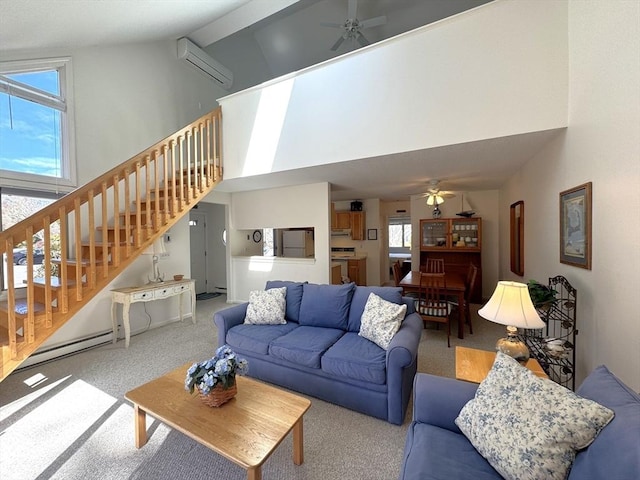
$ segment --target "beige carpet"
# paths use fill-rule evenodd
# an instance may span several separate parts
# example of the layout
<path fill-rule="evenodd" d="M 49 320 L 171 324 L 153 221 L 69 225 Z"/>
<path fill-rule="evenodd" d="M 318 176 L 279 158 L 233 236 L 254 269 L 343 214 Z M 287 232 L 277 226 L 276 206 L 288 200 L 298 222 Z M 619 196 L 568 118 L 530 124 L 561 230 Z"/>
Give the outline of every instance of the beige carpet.
<path fill-rule="evenodd" d="M 226 307 L 225 296 L 197 303 L 198 321 L 194 326 L 189 320 L 150 330 L 132 338 L 130 348 L 126 349 L 121 341 L 14 373 L 0 384 L 0 476 L 3 480 L 54 479 L 153 479 L 192 480 L 203 479 L 238 480 L 247 478 L 243 470 L 188 438 L 156 421 L 148 420 L 149 443 L 139 450 L 134 447 L 133 418 L 132 406 L 123 398 L 125 392 L 182 364 L 211 356 L 217 344 L 212 318 L 215 311 Z M 263 470 L 263 480 L 278 479 L 323 480 L 342 479 L 385 480 L 397 478 L 401 463 L 405 437 L 410 415 L 402 426 L 397 426 L 312 398 L 312 407 L 305 416 L 305 463 L 300 466 L 293 465 L 291 438 L 287 437 L 266 463 Z M 462 341 L 453 333 L 451 348 L 447 348 L 445 330 L 424 329 L 419 350 L 419 371 L 453 377 L 455 344 L 491 350 L 504 328 L 479 319 L 474 310 L 474 335 L 466 334 Z M 457 324 L 453 323 L 452 332 L 457 332 Z"/>

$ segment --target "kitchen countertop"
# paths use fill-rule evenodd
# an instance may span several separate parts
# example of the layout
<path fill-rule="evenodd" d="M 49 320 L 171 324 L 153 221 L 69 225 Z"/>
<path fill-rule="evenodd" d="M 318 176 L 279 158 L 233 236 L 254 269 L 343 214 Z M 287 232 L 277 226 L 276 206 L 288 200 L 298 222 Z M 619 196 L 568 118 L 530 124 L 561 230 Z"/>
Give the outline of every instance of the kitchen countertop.
<path fill-rule="evenodd" d="M 357 254 L 353 256 L 331 256 L 331 260 L 334 261 L 358 260 L 366 259 L 368 255 L 364 254 Z"/>

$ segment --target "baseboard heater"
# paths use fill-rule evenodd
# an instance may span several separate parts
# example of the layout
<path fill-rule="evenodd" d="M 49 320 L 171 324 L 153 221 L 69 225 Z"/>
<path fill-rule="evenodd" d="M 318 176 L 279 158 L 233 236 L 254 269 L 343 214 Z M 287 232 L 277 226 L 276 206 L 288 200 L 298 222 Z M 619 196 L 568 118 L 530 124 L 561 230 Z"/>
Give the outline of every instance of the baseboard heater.
<path fill-rule="evenodd" d="M 37 351 L 26 359 L 17 370 L 19 370 L 43 363 L 66 356 L 74 354 L 92 348 L 112 342 L 113 338 L 113 332 L 110 331 L 99 334 L 78 340 L 65 344 Z"/>

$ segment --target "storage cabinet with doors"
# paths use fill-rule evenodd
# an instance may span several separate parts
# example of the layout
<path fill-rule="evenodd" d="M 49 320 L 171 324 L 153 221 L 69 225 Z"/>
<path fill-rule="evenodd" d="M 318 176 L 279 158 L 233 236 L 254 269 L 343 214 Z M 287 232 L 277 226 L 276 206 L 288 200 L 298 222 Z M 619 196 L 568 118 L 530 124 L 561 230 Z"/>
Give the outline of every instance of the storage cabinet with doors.
<path fill-rule="evenodd" d="M 426 219 L 420 220 L 421 251 L 439 251 L 443 250 L 464 251 L 481 251 L 482 227 L 481 218 L 450 218 L 448 219 Z"/>
<path fill-rule="evenodd" d="M 366 270 L 366 257 L 361 259 L 349 259 L 347 265 L 348 275 L 350 280 L 358 285 L 362 286 L 366 286 L 367 271 Z"/>
<path fill-rule="evenodd" d="M 351 236 L 352 240 L 359 240 L 357 241 L 365 240 L 365 213 L 362 211 L 351 211 L 350 214 L 351 232 Z"/>
<path fill-rule="evenodd" d="M 445 271 L 456 273 L 466 277 L 469 265 L 473 264 L 478 267 L 476 282 L 471 297 L 472 303 L 482 303 L 482 281 L 481 258 L 482 230 L 482 218 L 466 218 L 420 219 L 420 265 L 425 265 L 428 259 L 443 259 L 445 263 Z"/>

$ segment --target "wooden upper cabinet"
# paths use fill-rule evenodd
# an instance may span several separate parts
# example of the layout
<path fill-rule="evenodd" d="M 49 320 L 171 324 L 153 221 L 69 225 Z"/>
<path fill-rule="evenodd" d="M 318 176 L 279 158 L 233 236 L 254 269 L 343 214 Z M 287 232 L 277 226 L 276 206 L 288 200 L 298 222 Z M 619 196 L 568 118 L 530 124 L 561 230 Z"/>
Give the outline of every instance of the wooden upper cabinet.
<path fill-rule="evenodd" d="M 351 230 L 351 234 L 352 240 L 365 240 L 365 213 L 362 211 L 357 211 L 353 212 L 350 212 Z"/>
<path fill-rule="evenodd" d="M 333 228 L 340 229 L 347 229 L 351 228 L 351 212 L 347 211 L 336 211 L 336 226 Z"/>
<path fill-rule="evenodd" d="M 421 250 L 426 251 L 480 251 L 482 239 L 482 225 L 481 218 L 473 218 L 426 219 L 420 220 L 420 240 Z"/>

